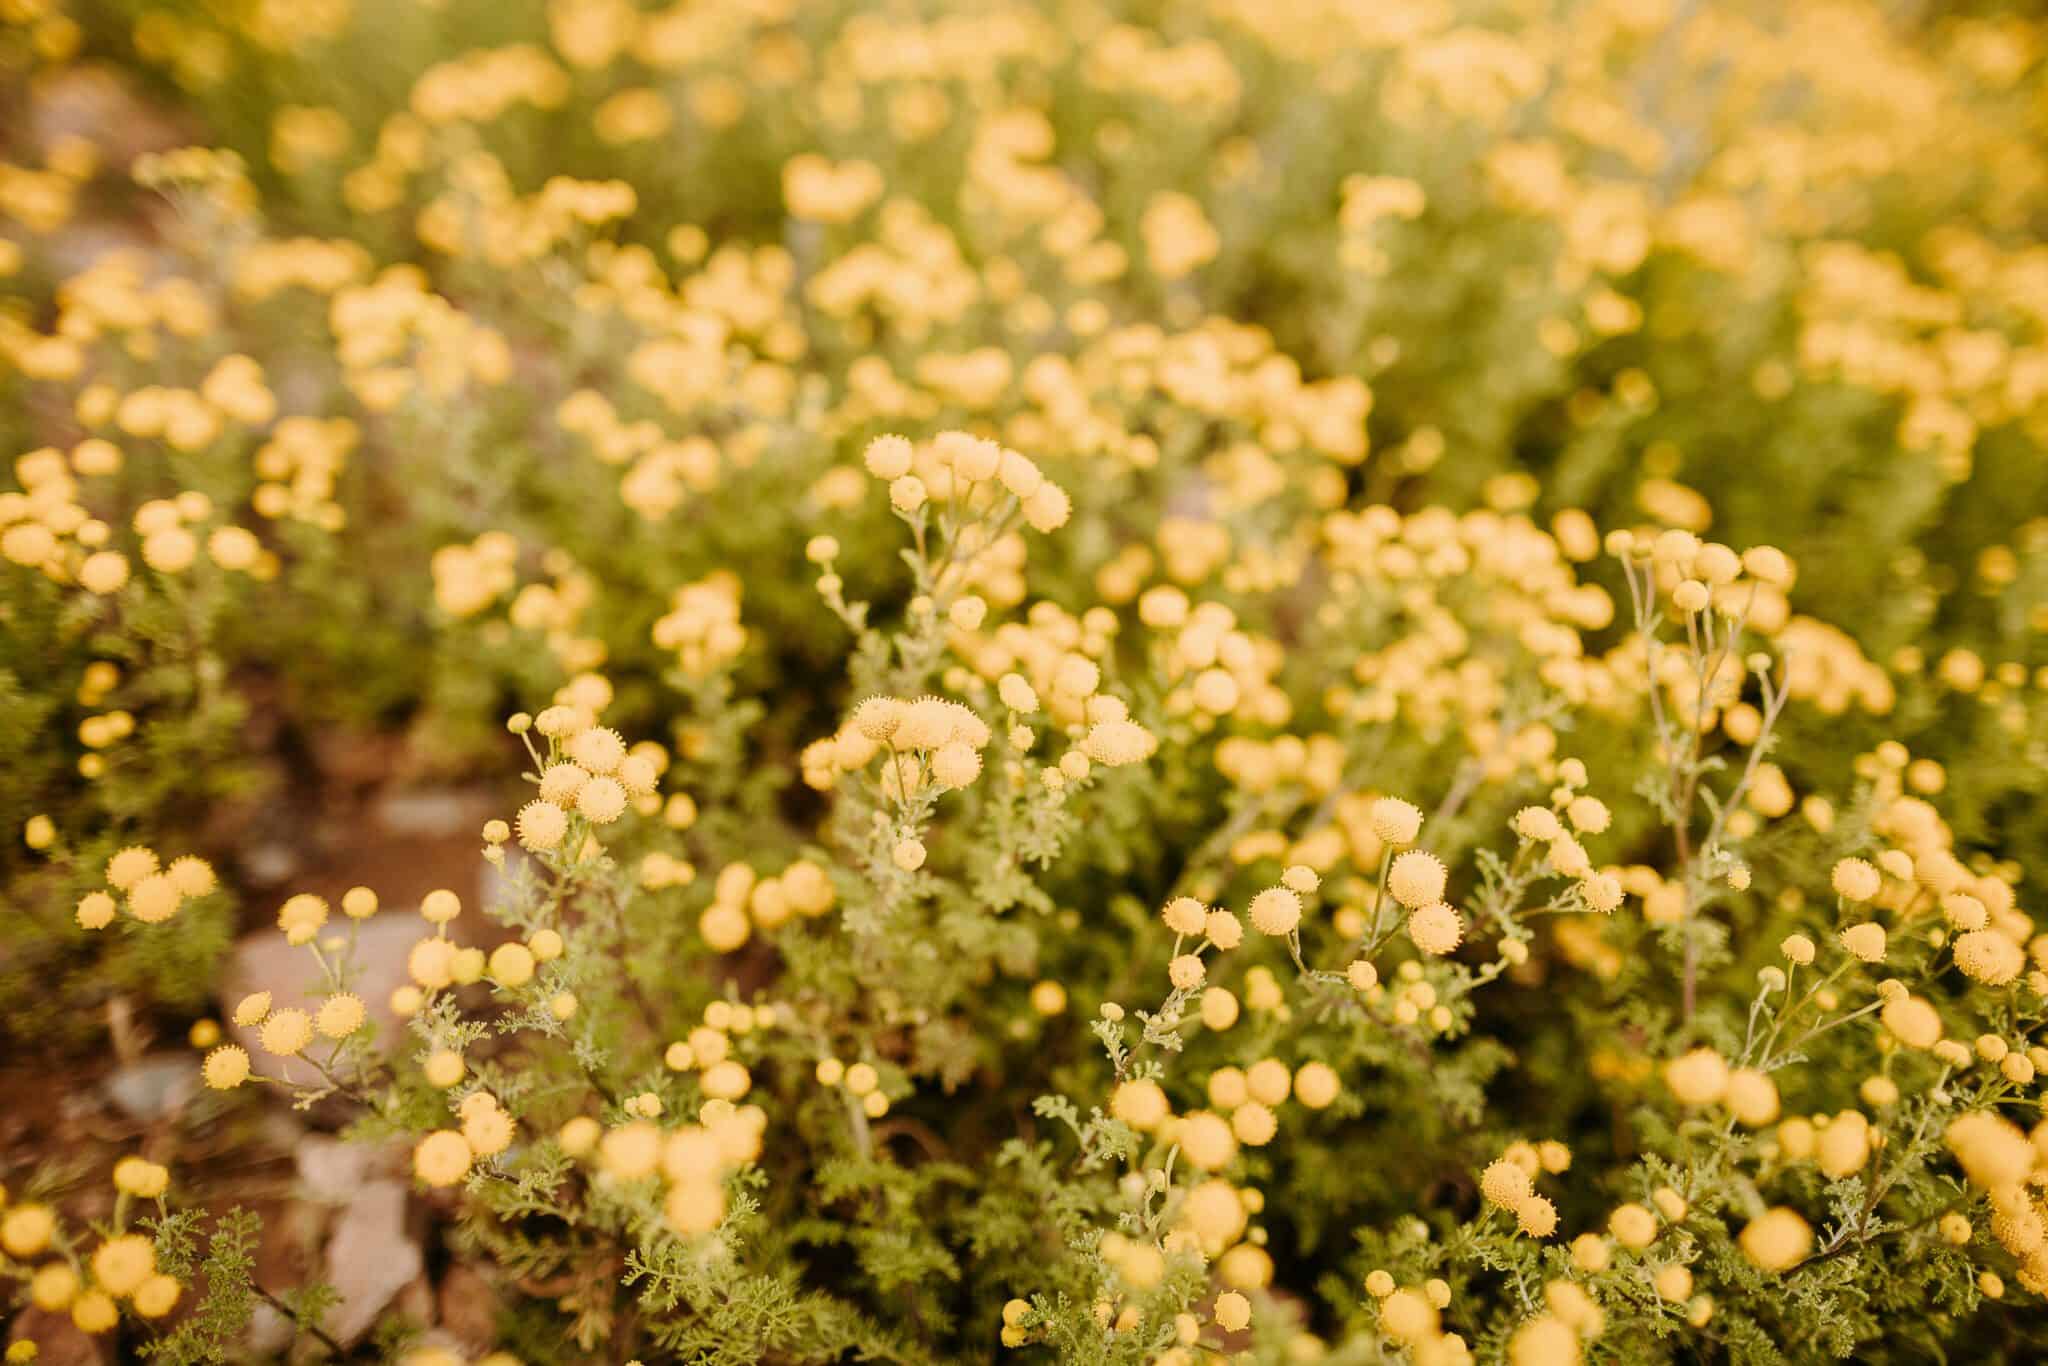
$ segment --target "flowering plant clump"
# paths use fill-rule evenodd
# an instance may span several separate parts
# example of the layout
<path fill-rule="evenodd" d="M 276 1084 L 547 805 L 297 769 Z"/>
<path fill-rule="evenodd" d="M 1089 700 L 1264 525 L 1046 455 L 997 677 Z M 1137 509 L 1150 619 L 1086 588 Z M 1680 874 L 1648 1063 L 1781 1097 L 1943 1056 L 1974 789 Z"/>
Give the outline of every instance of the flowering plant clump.
<path fill-rule="evenodd" d="M 781 0 L 310 0 L 233 6 L 0 0 L 0 1035 L 25 1087 L 62 1083 L 0 1124 L 0 1254 L 9 1359 L 812 1362 L 1351 1363 L 2030 1360 L 2048 1351 L 2048 934 L 2036 926 L 2048 831 L 2048 26 L 1998 5 L 1556 3 L 796 4 Z"/>

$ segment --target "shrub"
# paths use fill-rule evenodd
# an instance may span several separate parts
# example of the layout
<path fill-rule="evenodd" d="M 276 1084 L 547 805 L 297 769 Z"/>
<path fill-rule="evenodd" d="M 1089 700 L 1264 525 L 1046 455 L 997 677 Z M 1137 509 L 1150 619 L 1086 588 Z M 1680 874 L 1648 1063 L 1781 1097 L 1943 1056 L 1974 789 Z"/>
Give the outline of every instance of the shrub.
<path fill-rule="evenodd" d="M 333 1289 L 260 1283 L 260 1221 L 185 1144 L 263 1146 L 256 1115 L 280 1105 L 404 1151 L 437 1248 L 501 1291 L 490 1360 L 531 1360 L 1497 1361 L 2013 1357 L 2043 1340 L 2045 1125 L 2035 1125 L 2048 950 L 2025 905 L 2048 847 L 2044 343 L 2040 25 L 1990 11 L 1902 26 L 1878 6 L 1025 6 L 352 4 L 1 8 L 0 425 L 13 454 L 0 531 L 0 982 L 9 1048 L 77 1060 L 134 1011 L 189 1032 L 202 1094 L 100 1180 L 52 1151 L 12 1180 L 0 1247 L 24 1303 L 174 1363 L 243 1358 L 261 1301 L 327 1348 L 434 1362 L 454 1348 L 392 1315 L 367 1347 L 328 1335 Z M 422 897 L 264 886 L 250 857 L 281 796 L 318 799 L 323 745 L 363 733 L 402 740 L 412 766 L 505 794 L 476 847 L 486 878 Z M 303 970 L 205 1013 L 241 907 L 305 954 Z M 418 914 L 402 983 L 374 978 L 364 926 Z"/>

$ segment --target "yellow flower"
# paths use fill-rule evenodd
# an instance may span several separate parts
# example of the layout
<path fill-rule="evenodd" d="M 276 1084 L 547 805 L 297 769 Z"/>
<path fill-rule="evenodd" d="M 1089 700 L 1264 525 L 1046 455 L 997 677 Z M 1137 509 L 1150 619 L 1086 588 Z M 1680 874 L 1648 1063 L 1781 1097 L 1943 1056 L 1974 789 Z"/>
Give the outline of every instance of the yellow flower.
<path fill-rule="evenodd" d="M 1411 940 L 1422 952 L 1432 955 L 1445 955 L 1456 949 L 1463 936 L 1463 921 L 1458 912 L 1446 903 L 1439 902 L 1416 909 L 1409 917 L 1406 928 Z"/>
<path fill-rule="evenodd" d="M 1447 873 L 1444 864 L 1432 854 L 1419 850 L 1411 850 L 1396 856 L 1390 867 L 1386 887 L 1396 901 L 1413 910 L 1441 901 L 1447 880 Z"/>
<path fill-rule="evenodd" d="M 428 1186 L 443 1187 L 459 1182 L 468 1171 L 472 1158 L 470 1144 L 461 1133 L 449 1130 L 438 1130 L 426 1136 L 416 1146 L 414 1154 L 414 1170 L 419 1179 Z"/>
<path fill-rule="evenodd" d="M 1666 1064 L 1664 1071 L 1665 1079 L 1673 1094 L 1681 1103 L 1690 1106 L 1703 1106 L 1718 1103 L 1726 1093 L 1729 1083 L 1729 1070 L 1724 1059 L 1711 1048 L 1699 1047 Z"/>
<path fill-rule="evenodd" d="M 250 1061 L 248 1053 L 240 1046 L 226 1045 L 215 1049 L 207 1055 L 202 1070 L 205 1083 L 209 1088 L 221 1090 L 232 1089 L 240 1085 L 250 1075 Z"/>
<path fill-rule="evenodd" d="M 50 1312 L 63 1311 L 70 1306 L 82 1287 L 80 1276 L 68 1263 L 59 1261 L 49 1263 L 37 1269 L 30 1283 L 30 1299 L 37 1307 Z"/>
<path fill-rule="evenodd" d="M 360 998 L 351 993 L 342 993 L 330 997 L 323 1002 L 316 1016 L 316 1027 L 321 1035 L 334 1039 L 344 1038 L 353 1033 L 363 1025 L 366 1015 L 365 1005 Z"/>
<path fill-rule="evenodd" d="M 1482 1171 L 1480 1185 L 1481 1193 L 1489 1203 L 1511 1210 L 1516 1208 L 1533 1194 L 1529 1173 L 1519 1164 L 1498 1158 Z"/>
<path fill-rule="evenodd" d="M 277 1011 L 265 1021 L 260 1032 L 261 1045 L 266 1051 L 282 1056 L 292 1056 L 301 1052 L 312 1039 L 314 1031 L 313 1022 L 304 1010 L 293 1008 Z"/>
<path fill-rule="evenodd" d="M 1264 934 L 1278 936 L 1289 934 L 1298 926 L 1303 911 L 1299 895 L 1285 887 L 1273 887 L 1261 892 L 1252 900 L 1248 914 L 1254 928 Z"/>
<path fill-rule="evenodd" d="M 14 1258 L 25 1259 L 36 1255 L 48 1246 L 56 1228 L 55 1214 L 47 1207 L 39 1204 L 23 1204 L 8 1210 L 0 1218 L 0 1247 Z"/>
<path fill-rule="evenodd" d="M 501 987 L 516 988 L 530 982 L 534 976 L 536 963 L 534 953 L 523 944 L 511 941 L 493 950 L 489 958 L 489 974 Z"/>
<path fill-rule="evenodd" d="M 175 1306 L 182 1290 L 179 1282 L 170 1276 L 160 1273 L 148 1277 L 134 1292 L 132 1303 L 137 1314 L 145 1318 L 159 1318 L 169 1313 Z"/>
<path fill-rule="evenodd" d="M 91 1259 L 92 1276 L 100 1288 L 116 1298 L 126 1298 L 155 1272 L 154 1247 L 149 1239 L 139 1234 L 127 1234 L 109 1238 L 95 1251 Z"/>
<path fill-rule="evenodd" d="M 328 903 L 322 898 L 311 894 L 300 893 L 291 897 L 280 907 L 277 923 L 291 945 L 300 945 L 309 942 L 325 924 L 329 913 Z"/>

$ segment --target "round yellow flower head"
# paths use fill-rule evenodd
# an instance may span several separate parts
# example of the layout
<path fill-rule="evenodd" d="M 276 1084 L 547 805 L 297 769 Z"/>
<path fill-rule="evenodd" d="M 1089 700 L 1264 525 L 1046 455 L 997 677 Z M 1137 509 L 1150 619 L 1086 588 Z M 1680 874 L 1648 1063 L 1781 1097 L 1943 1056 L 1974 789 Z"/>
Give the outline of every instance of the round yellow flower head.
<path fill-rule="evenodd" d="M 915 451 L 910 441 L 899 435 L 882 435 L 871 441 L 864 452 L 864 463 L 868 473 L 879 480 L 891 482 L 908 474 L 912 466 Z"/>
<path fill-rule="evenodd" d="M 1277 1132 L 1277 1117 L 1269 1106 L 1254 1099 L 1238 1107 L 1233 1113 L 1231 1119 L 1233 1133 L 1241 1143 L 1252 1147 L 1262 1146 L 1271 1141 Z"/>
<path fill-rule="evenodd" d="M 82 1288 L 82 1280 L 69 1264 L 60 1261 L 48 1263 L 37 1269 L 30 1281 L 29 1292 L 31 1301 L 36 1307 L 49 1312 L 61 1312 L 70 1306 Z"/>
<path fill-rule="evenodd" d="M 55 1215 L 47 1206 L 30 1203 L 16 1206 L 0 1216 L 0 1248 L 16 1259 L 30 1258 L 42 1252 L 49 1244 L 56 1229 Z"/>
<path fill-rule="evenodd" d="M 168 1186 L 169 1173 L 167 1168 L 137 1156 L 128 1156 L 117 1162 L 112 1175 L 116 1188 L 137 1198 L 154 1199 L 163 1194 Z"/>
<path fill-rule="evenodd" d="M 244 1049 L 235 1045 L 225 1045 L 215 1049 L 207 1055 L 202 1070 L 204 1082 L 210 1088 L 220 1090 L 232 1089 L 240 1085 L 250 1074 L 250 1057 Z"/>
<path fill-rule="evenodd" d="M 1164 909 L 1162 916 L 1168 928 L 1180 935 L 1194 935 L 1202 933 L 1208 909 L 1194 897 L 1182 896 L 1169 901 Z"/>
<path fill-rule="evenodd" d="M 1412 844 L 1418 836 L 1424 819 L 1423 814 L 1417 806 L 1399 798 L 1384 797 L 1377 800 L 1371 809 L 1370 822 L 1375 835 L 1385 843 L 1399 847 Z"/>
<path fill-rule="evenodd" d="M 118 890 L 126 891 L 142 879 L 158 871 L 158 858 L 154 851 L 146 847 L 132 846 L 118 852 L 109 860 L 105 873 L 108 884 Z"/>
<path fill-rule="evenodd" d="M 1380 1301 L 1380 1326 L 1387 1335 L 1402 1343 L 1417 1344 L 1435 1337 L 1438 1330 L 1438 1311 L 1420 1291 L 1404 1288 L 1393 1291 Z"/>
<path fill-rule="evenodd" d="M 618 819 L 627 808 L 627 795 L 624 788 L 615 778 L 598 776 L 582 786 L 575 798 L 576 810 L 595 824 L 608 824 Z"/>
<path fill-rule="evenodd" d="M 722 1186 L 714 1180 L 698 1179 L 679 1183 L 671 1188 L 664 1202 L 664 1212 L 671 1226 L 686 1236 L 696 1236 L 713 1232 L 725 1216 L 725 1198 Z"/>
<path fill-rule="evenodd" d="M 462 1134 L 473 1156 L 488 1157 L 504 1151 L 511 1144 L 515 1127 L 512 1118 L 494 1103 L 487 1106 L 464 1106 L 462 1122 Z"/>
<path fill-rule="evenodd" d="M 727 1059 L 707 1067 L 699 1080 L 701 1088 L 706 1097 L 731 1101 L 744 1096 L 752 1087 L 751 1075 L 743 1065 L 735 1060 Z"/>
<path fill-rule="evenodd" d="M 2000 1116 L 1981 1110 L 1960 1116 L 1949 1124 L 1944 1141 L 1970 1181 L 1981 1188 L 1995 1190 L 2020 1184 L 2032 1172 L 2036 1159 L 2032 1145 L 2018 1127 Z"/>
<path fill-rule="evenodd" d="M 567 830 L 567 817 L 562 808 L 544 800 L 533 800 L 520 809 L 516 820 L 518 839 L 522 846 L 530 851 L 541 852 L 552 850 L 559 846 Z"/>
<path fill-rule="evenodd" d="M 427 1186 L 444 1187 L 460 1181 L 469 1169 L 472 1159 L 471 1146 L 463 1134 L 450 1130 L 438 1130 L 426 1136 L 416 1146 L 414 1154 L 414 1170 L 418 1178 Z"/>
<path fill-rule="evenodd" d="M 1228 1030 L 1236 1024 L 1241 1015 L 1241 1007 L 1236 995 L 1226 988 L 1213 985 L 1204 991 L 1199 1001 L 1199 1014 L 1204 1025 L 1211 1030 Z"/>
<path fill-rule="evenodd" d="M 293 1008 L 278 1011 L 270 1016 L 263 1024 L 260 1034 L 261 1046 L 268 1052 L 282 1056 L 292 1056 L 301 1052 L 312 1039 L 314 1031 L 313 1021 L 305 1011 Z"/>
<path fill-rule="evenodd" d="M 1457 910 L 1446 903 L 1438 902 L 1418 908 L 1409 916 L 1406 929 L 1412 942 L 1424 953 L 1438 956 L 1450 953 L 1456 949 L 1463 936 L 1463 921 Z"/>
<path fill-rule="evenodd" d="M 1274 887 L 1264 890 L 1254 897 L 1249 908 L 1249 915 L 1253 928 L 1266 935 L 1279 936 L 1289 934 L 1298 926 L 1302 913 L 1301 900 L 1295 892 L 1285 887 Z"/>
<path fill-rule="evenodd" d="M 182 896 L 171 877 L 163 873 L 156 873 L 140 879 L 129 890 L 128 907 L 131 914 L 139 921 L 146 924 L 157 924 L 168 920 L 174 916 L 179 908 Z"/>
<path fill-rule="evenodd" d="M 2025 956 L 2020 946 L 1996 929 L 1979 929 L 1958 936 L 1952 947 L 1956 965 L 1968 977 L 1987 986 L 2003 986 L 2015 980 L 2025 965 Z"/>
<path fill-rule="evenodd" d="M 137 1314 L 146 1319 L 162 1318 L 174 1308 L 183 1290 L 178 1281 L 168 1275 L 159 1273 L 150 1276 L 135 1290 L 131 1302 Z"/>
<path fill-rule="evenodd" d="M 1409 850 L 1397 856 L 1390 866 L 1386 890 L 1403 906 L 1416 909 L 1441 901 L 1447 880 L 1447 869 L 1435 855 L 1419 850 Z"/>
<path fill-rule="evenodd" d="M 1737 1068 L 1729 1073 L 1724 1102 L 1740 1124 L 1752 1128 L 1760 1128 L 1776 1122 L 1779 1114 L 1780 1100 L 1777 1085 L 1768 1074 L 1749 1068 Z"/>
<path fill-rule="evenodd" d="M 154 1246 L 150 1239 L 140 1234 L 127 1234 L 110 1238 L 100 1245 L 91 1258 L 93 1279 L 101 1289 L 118 1299 L 128 1297 L 155 1272 Z"/>
<path fill-rule="evenodd" d="M 466 1064 L 461 1053 L 452 1049 L 438 1049 L 429 1055 L 422 1067 L 423 1075 L 430 1085 L 440 1089 L 451 1087 L 460 1082 L 466 1073 Z"/>
<path fill-rule="evenodd" d="M 1558 1223 L 1558 1214 L 1554 1204 L 1545 1197 L 1531 1194 L 1515 1207 L 1518 1228 L 1521 1233 L 1534 1238 L 1545 1238 L 1554 1233 Z"/>
<path fill-rule="evenodd" d="M 1577 1366 L 1582 1359 L 1579 1333 L 1559 1317 L 1544 1313 L 1521 1323 L 1508 1340 L 1506 1357 L 1508 1366 Z"/>
<path fill-rule="evenodd" d="M 1621 1246 L 1634 1250 L 1646 1248 L 1656 1239 L 1658 1227 L 1655 1215 L 1641 1204 L 1629 1203 L 1618 1207 L 1611 1214 L 1608 1223 L 1608 1231 Z"/>
<path fill-rule="evenodd" d="M 1488 1165 L 1481 1174 L 1480 1187 L 1482 1195 L 1489 1203 L 1511 1210 L 1516 1208 L 1533 1194 L 1530 1175 L 1521 1165 L 1502 1159 L 1498 1159 Z"/>
<path fill-rule="evenodd" d="M 327 1038 L 336 1039 L 345 1038 L 362 1027 L 366 1017 L 366 1009 L 362 999 L 351 993 L 340 993 L 326 999 L 318 1011 L 315 1022 L 318 1032 Z"/>
<path fill-rule="evenodd" d="M 1751 1262 L 1767 1272 L 1781 1273 L 1803 1261 L 1812 1251 L 1814 1240 L 1812 1228 L 1802 1216 L 1792 1209 L 1781 1206 L 1772 1208 L 1746 1225 L 1738 1237 L 1739 1246 Z"/>
<path fill-rule="evenodd" d="M 218 886 L 217 877 L 211 865 L 205 860 L 193 855 L 184 855 L 173 860 L 164 872 L 182 897 L 197 898 L 209 894 Z"/>
<path fill-rule="evenodd" d="M 310 894 L 301 893 L 291 897 L 280 907 L 277 923 L 291 945 L 301 945 L 311 941 L 326 922 L 329 912 L 328 904 L 323 898 Z"/>
<path fill-rule="evenodd" d="M 580 765 L 569 762 L 549 764 L 543 771 L 538 788 L 541 799 L 556 805 L 566 807 L 574 803 L 576 796 L 590 780 L 590 774 Z"/>
<path fill-rule="evenodd" d="M 591 774 L 605 776 L 615 773 L 628 754 L 624 740 L 616 730 L 603 727 L 594 727 L 574 735 L 566 747 L 569 758 Z"/>
<path fill-rule="evenodd" d="M 80 900 L 75 911 L 76 922 L 83 928 L 89 930 L 103 929 L 115 919 L 117 904 L 113 897 L 103 891 L 87 892 Z"/>
<path fill-rule="evenodd" d="M 1858 1172 L 1867 1164 L 1872 1146 L 1873 1133 L 1866 1116 L 1853 1109 L 1839 1113 L 1819 1131 L 1814 1144 L 1815 1156 L 1822 1171 L 1831 1178 L 1840 1179 Z"/>
<path fill-rule="evenodd" d="M 1713 1105 L 1723 1099 L 1729 1084 L 1729 1068 L 1720 1054 L 1711 1048 L 1699 1047 L 1666 1064 L 1664 1071 L 1665 1079 L 1673 1094 L 1681 1103 L 1690 1106 Z"/>
<path fill-rule="evenodd" d="M 1311 1061 L 1300 1068 L 1293 1079 L 1293 1092 L 1302 1104 L 1311 1109 L 1323 1109 L 1334 1103 L 1341 1091 L 1341 1082 L 1335 1070 L 1321 1061 Z"/>
<path fill-rule="evenodd" d="M 1227 1122 L 1217 1115 L 1207 1111 L 1199 1111 L 1184 1117 L 1177 1130 L 1177 1138 L 1183 1153 L 1194 1166 L 1203 1171 L 1216 1171 L 1228 1165 L 1237 1152 L 1237 1142 Z"/>
<path fill-rule="evenodd" d="M 1844 899 L 1855 902 L 1869 901 L 1877 895 L 1881 888 L 1881 876 L 1874 866 L 1860 858 L 1843 858 L 1834 865 L 1831 875 L 1832 888 Z"/>
<path fill-rule="evenodd" d="M 1121 1083 L 1112 1094 L 1110 1108 L 1111 1115 L 1140 1130 L 1152 1130 L 1165 1121 L 1170 1111 L 1166 1096 L 1156 1082 L 1144 1078 Z M 849 1073 L 849 1089 L 851 1089 L 851 1073 Z"/>
<path fill-rule="evenodd" d="M 409 974 L 417 985 L 430 991 L 448 987 L 454 980 L 454 961 L 457 950 L 449 940 L 430 936 L 417 941 L 409 953 L 407 963 Z"/>
<path fill-rule="evenodd" d="M 509 942 L 499 946 L 491 952 L 488 961 L 488 972 L 493 981 L 504 987 L 515 988 L 525 985 L 533 979 L 536 969 L 536 956 L 526 945 L 516 942 Z"/>
<path fill-rule="evenodd" d="M 1868 922 L 1849 927 L 1841 932 L 1840 940 L 1845 949 L 1853 956 L 1867 963 L 1875 963 L 1883 960 L 1886 953 L 1886 933 L 1883 927 L 1873 922 Z"/>
<path fill-rule="evenodd" d="M 119 1320 L 119 1310 L 114 1298 L 104 1290 L 95 1288 L 78 1296 L 71 1306 L 72 1323 L 79 1329 L 89 1334 L 107 1333 L 116 1326 Z"/>
<path fill-rule="evenodd" d="M 1890 1034 L 1909 1047 L 1919 1049 L 1931 1048 L 1941 1038 L 1942 1026 L 1940 1015 L 1932 1004 L 1923 998 L 1903 994 L 1884 1005 L 1880 1013 L 1881 1022 Z"/>

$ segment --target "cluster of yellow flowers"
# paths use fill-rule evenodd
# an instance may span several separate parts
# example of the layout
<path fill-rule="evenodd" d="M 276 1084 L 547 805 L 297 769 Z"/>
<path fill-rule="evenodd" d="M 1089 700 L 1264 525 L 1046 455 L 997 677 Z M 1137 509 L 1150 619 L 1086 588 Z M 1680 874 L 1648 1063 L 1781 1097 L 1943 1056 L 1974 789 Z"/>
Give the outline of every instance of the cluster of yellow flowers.
<path fill-rule="evenodd" d="M 218 886 L 215 872 L 208 862 L 194 855 L 180 855 L 164 866 L 154 850 L 143 846 L 129 846 L 108 859 L 104 874 L 107 889 L 88 892 L 78 902 L 75 912 L 76 923 L 86 930 L 102 930 L 112 923 L 121 909 L 143 924 L 160 924 L 175 916 L 184 902 L 211 894 Z"/>
<path fill-rule="evenodd" d="M 630 751 L 617 731 L 597 725 L 597 710 L 610 701 L 610 688 L 601 677 L 585 674 L 564 688 L 555 704 L 530 717 L 523 713 L 514 717 L 510 727 L 525 740 L 536 767 L 537 797 L 520 808 L 514 825 L 519 843 L 529 851 L 553 850 L 564 845 L 577 821 L 585 831 L 614 823 L 635 803 L 659 809 L 657 791 L 666 756 L 644 750 Z M 548 742 L 545 756 L 531 744 L 530 734 L 537 733 Z M 503 843 L 504 831 L 486 832 L 491 844 Z"/>
<path fill-rule="evenodd" d="M 275 919 L 315 986 L 268 982 L 190 1034 L 212 1105 L 343 1097 L 413 1137 L 413 1172 L 474 1245 L 588 1261 L 556 1304 L 586 1354 L 702 1322 L 767 1356 L 959 1355 L 953 1322 L 1012 1346 L 1188 1366 L 1233 1355 L 1344 1353 L 1547 1366 L 1786 1338 L 1786 1356 L 1869 1345 L 1888 1309 L 1858 1282 L 1898 1265 L 1946 1277 L 1939 1337 L 2005 1282 L 2048 1294 L 2048 1125 L 2017 1127 L 2047 1068 L 2048 938 L 2027 911 L 2048 519 L 2024 520 L 2048 403 L 2048 275 L 2039 246 L 2041 26 L 2018 16 L 1899 16 L 1865 0 L 1772 5 L 1249 3 L 1053 12 L 1027 0 L 834 12 L 779 0 L 550 0 L 468 41 L 455 13 L 335 0 L 140 9 L 125 36 L 41 0 L 0 0 L 0 80 L 27 116 L 0 136 L 0 363 L 13 487 L 0 490 L 0 630 L 54 661 L 0 677 L 54 703 L 23 807 L 24 903 L 103 934 L 64 953 L 159 952 L 217 887 L 204 836 L 143 821 L 236 736 L 407 721 L 420 763 L 455 772 L 510 690 L 548 704 L 512 718 L 534 791 L 480 829 L 485 890 L 429 892 L 397 985 L 364 986 L 356 951 L 378 894 L 289 895 Z M 31 1301 L 92 1331 L 173 1311 L 181 1291 L 119 1214 L 83 1259 L 36 1204 L 0 1217 Z M 214 150 L 159 129 L 66 131 L 128 85 L 68 66 L 87 39 L 184 91 Z M 844 1164 L 880 1188 L 886 1238 L 817 1196 Z M 1344 1164 L 1374 1143 L 1435 1164 L 1406 1188 Z M 358 89 L 309 76 L 389 41 L 392 77 Z M 134 1157 L 114 1173 L 122 1198 L 163 1199 L 168 1174 Z M 1008 1138 L 1013 1083 L 1062 1129 Z"/>
<path fill-rule="evenodd" d="M 732 863 L 721 869 L 714 881 L 711 901 L 698 918 L 698 929 L 707 946 L 716 952 L 731 952 L 745 945 L 755 929 L 771 933 L 795 916 L 811 920 L 826 915 L 837 905 L 837 893 L 827 872 L 816 862 L 799 858 L 774 876 L 762 876 L 748 863 Z"/>
<path fill-rule="evenodd" d="M 653 624 L 654 644 L 675 652 L 679 668 L 686 677 L 701 678 L 728 667 L 744 650 L 748 639 L 740 611 L 741 582 L 736 575 L 722 571 L 675 589 L 669 611 Z"/>
<path fill-rule="evenodd" d="M 123 1300 L 144 1320 L 161 1320 L 175 1309 L 184 1289 L 178 1280 L 158 1269 L 154 1243 L 143 1233 L 122 1231 L 131 1201 L 151 1201 L 164 1210 L 170 1175 L 166 1168 L 136 1155 L 117 1161 L 112 1176 L 118 1206 L 111 1230 L 103 1234 L 89 1256 L 61 1226 L 57 1212 L 47 1204 L 33 1202 L 7 1203 L 6 1192 L 0 1189 L 0 1251 L 19 1266 L 30 1304 L 48 1313 L 67 1313 L 78 1330 L 99 1336 L 116 1328 Z"/>
<path fill-rule="evenodd" d="M 0 493 L 0 554 L 15 564 L 39 570 L 60 582 L 75 582 L 88 593 L 103 597 L 117 593 L 129 582 L 133 567 L 127 554 L 111 546 L 113 527 L 87 514 L 75 476 L 113 475 L 122 466 L 120 450 L 104 439 L 89 438 L 74 448 L 69 459 L 52 447 L 19 456 L 14 467 L 24 491 Z M 160 574 L 177 575 L 192 568 L 202 544 L 192 528 L 212 518 L 213 502 L 203 493 L 189 489 L 174 499 L 151 499 L 136 506 L 131 523 L 142 562 Z M 246 528 L 224 523 L 208 533 L 203 544 L 209 558 L 221 568 L 268 579 L 276 574 L 276 561 Z"/>
<path fill-rule="evenodd" d="M 730 1097 L 711 1097 L 699 1109 L 697 1122 L 665 1129 L 646 1118 L 607 1129 L 584 1116 L 569 1120 L 557 1137 L 564 1150 L 576 1158 L 594 1154 L 601 1176 L 629 1191 L 650 1183 L 664 1189 L 659 1205 L 671 1228 L 685 1236 L 701 1236 L 718 1228 L 727 1210 L 724 1173 L 759 1156 L 767 1117 L 756 1105 L 735 1106 Z"/>

